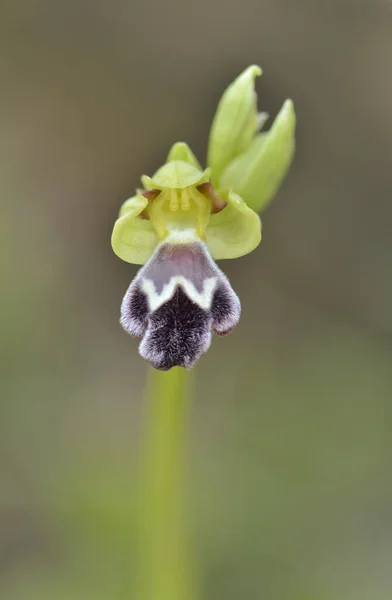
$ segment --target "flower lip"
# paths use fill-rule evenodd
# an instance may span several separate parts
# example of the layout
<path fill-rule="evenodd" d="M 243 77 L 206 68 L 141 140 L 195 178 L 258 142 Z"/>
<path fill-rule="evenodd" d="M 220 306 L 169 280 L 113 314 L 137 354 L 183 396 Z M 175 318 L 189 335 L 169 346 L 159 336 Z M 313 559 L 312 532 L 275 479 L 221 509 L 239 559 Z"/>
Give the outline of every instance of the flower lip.
<path fill-rule="evenodd" d="M 221 336 L 229 333 L 238 322 L 241 308 L 239 300 L 225 276 L 215 264 L 209 255 L 205 245 L 201 242 L 181 245 L 161 244 L 149 262 L 141 269 L 125 295 L 121 310 L 121 323 L 126 331 L 133 336 L 142 338 L 139 349 L 141 355 L 145 358 L 157 369 L 167 370 L 174 366 L 191 368 L 199 357 L 208 349 L 211 341 L 211 331 Z"/>
<path fill-rule="evenodd" d="M 157 369 L 166 371 L 175 366 L 180 366 L 186 368 L 191 368 L 199 357 L 209 348 L 211 341 L 211 318 L 208 312 L 192 301 L 181 286 L 177 286 L 173 292 L 172 298 L 150 314 L 149 319 L 149 325 L 140 345 L 140 355 L 145 358 Z"/>

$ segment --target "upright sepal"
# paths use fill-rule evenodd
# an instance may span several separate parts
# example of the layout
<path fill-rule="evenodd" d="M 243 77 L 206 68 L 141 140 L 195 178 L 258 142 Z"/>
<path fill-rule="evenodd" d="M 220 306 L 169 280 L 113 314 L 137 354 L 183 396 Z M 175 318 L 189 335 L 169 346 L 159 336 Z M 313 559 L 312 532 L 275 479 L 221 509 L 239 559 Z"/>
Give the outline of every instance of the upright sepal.
<path fill-rule="evenodd" d="M 261 75 L 262 71 L 260 67 L 252 65 L 237 77 L 224 93 L 219 103 L 211 128 L 208 149 L 207 163 L 212 169 L 212 182 L 216 187 L 221 175 L 227 166 L 234 158 L 247 149 L 260 124 L 257 112 L 257 98 L 254 87 L 255 77 Z"/>
<path fill-rule="evenodd" d="M 170 162 L 179 160 L 187 163 L 193 166 L 198 170 L 202 171 L 202 167 L 188 145 L 184 142 L 178 142 L 173 145 L 168 154 L 166 162 Z"/>
<path fill-rule="evenodd" d="M 295 126 L 296 120 L 292 100 L 286 100 L 269 131 L 256 136 L 246 152 L 235 158 L 230 164 L 222 175 L 219 185 L 224 188 L 233 188 L 242 196 L 249 207 L 258 212 L 264 209 L 274 196 L 287 172 L 293 158 L 295 147 Z"/>

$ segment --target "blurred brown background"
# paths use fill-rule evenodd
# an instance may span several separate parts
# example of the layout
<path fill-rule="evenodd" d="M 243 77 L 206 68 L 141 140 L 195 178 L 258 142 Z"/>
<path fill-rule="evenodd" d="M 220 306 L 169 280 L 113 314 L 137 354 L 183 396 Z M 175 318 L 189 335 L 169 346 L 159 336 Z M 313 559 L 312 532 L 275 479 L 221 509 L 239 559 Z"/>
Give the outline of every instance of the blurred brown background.
<path fill-rule="evenodd" d="M 252 255 L 222 265 L 243 303 L 241 324 L 230 337 L 216 340 L 197 366 L 197 387 L 193 409 L 193 526 L 206 600 L 389 600 L 392 596 L 392 452 L 391 429 L 392 356 L 391 199 L 392 171 L 392 3 L 388 0 L 266 0 L 169 2 L 2 0 L 0 24 L 0 118 L 1 262 L 0 539 L 0 597 L 5 600 L 61 600 L 133 598 L 135 466 L 146 364 L 137 356 L 137 344 L 117 325 L 122 295 L 137 269 L 117 259 L 110 249 L 110 232 L 121 201 L 131 195 L 142 173 L 153 174 L 174 141 L 186 140 L 203 161 L 209 127 L 218 100 L 226 85 L 249 63 L 260 63 L 265 73 L 257 83 L 261 108 L 274 116 L 286 96 L 294 99 L 298 118 L 297 156 L 288 178 L 264 218 L 264 242 Z"/>

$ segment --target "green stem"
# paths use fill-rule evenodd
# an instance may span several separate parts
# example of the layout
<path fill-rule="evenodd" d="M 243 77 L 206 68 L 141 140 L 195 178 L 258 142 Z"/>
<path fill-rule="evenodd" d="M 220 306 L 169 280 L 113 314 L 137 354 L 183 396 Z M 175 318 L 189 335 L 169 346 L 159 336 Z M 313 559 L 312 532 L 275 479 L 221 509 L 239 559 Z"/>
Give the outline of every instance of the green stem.
<path fill-rule="evenodd" d="M 194 600 L 195 595 L 189 548 L 184 521 L 184 500 L 185 482 L 184 478 L 187 467 L 188 412 L 189 406 L 189 372 L 179 368 L 174 368 L 167 372 L 151 371 L 147 397 L 147 419 L 142 460 L 140 521 L 141 525 L 140 552 L 140 593 L 137 600 Z"/>

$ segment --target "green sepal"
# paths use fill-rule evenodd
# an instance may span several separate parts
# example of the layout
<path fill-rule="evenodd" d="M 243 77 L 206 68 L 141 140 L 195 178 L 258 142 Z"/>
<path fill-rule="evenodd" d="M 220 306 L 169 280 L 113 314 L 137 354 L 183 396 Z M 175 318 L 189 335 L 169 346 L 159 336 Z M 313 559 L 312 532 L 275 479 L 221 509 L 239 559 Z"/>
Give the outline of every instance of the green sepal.
<path fill-rule="evenodd" d="M 267 138 L 268 133 L 264 132 L 255 136 L 247 150 L 232 161 L 222 175 L 220 181 L 220 187 L 223 189 L 228 189 L 233 188 L 237 190 L 246 175 L 248 170 L 258 156 Z"/>
<path fill-rule="evenodd" d="M 187 163 L 195 167 L 201 171 L 202 167 L 190 148 L 185 142 L 176 142 L 172 147 L 169 152 L 166 162 L 176 161 L 179 160 Z"/>
<path fill-rule="evenodd" d="M 141 218 L 141 214 L 147 206 L 148 200 L 140 193 L 125 202 L 120 209 L 120 215 L 114 225 L 111 240 L 113 250 L 117 256 L 126 262 L 140 265 L 145 264 L 155 250 L 158 240 L 156 232 L 151 221 L 147 219 Z"/>
<path fill-rule="evenodd" d="M 271 128 L 268 132 L 257 135 L 246 152 L 233 160 L 222 175 L 220 185 L 223 189 L 234 188 L 244 199 L 250 208 L 257 212 L 262 211 L 273 198 L 286 174 L 293 158 L 295 147 L 295 126 L 296 120 L 292 100 L 286 100 L 275 120 Z"/>
<path fill-rule="evenodd" d="M 148 190 L 156 189 L 160 190 L 167 189 L 182 189 L 191 186 L 196 186 L 209 181 L 211 169 L 202 170 L 182 160 L 174 160 L 162 166 L 151 178 L 145 175 L 141 177 L 144 188 Z"/>
<path fill-rule="evenodd" d="M 223 259 L 231 259 L 246 255 L 255 249 L 259 244 L 261 240 L 261 222 L 259 217 L 254 211 L 249 208 L 240 196 L 232 191 L 224 195 L 224 197 L 228 204 L 222 211 L 211 216 L 206 231 L 206 242 L 212 257 L 216 260 Z"/>
<path fill-rule="evenodd" d="M 226 90 L 220 101 L 211 127 L 207 157 L 207 163 L 212 169 L 212 184 L 217 187 L 221 175 L 230 162 L 238 155 L 246 150 L 257 130 L 259 122 L 257 111 L 257 98 L 254 87 L 255 78 L 263 73 L 259 66 L 253 65 L 242 72 Z"/>

